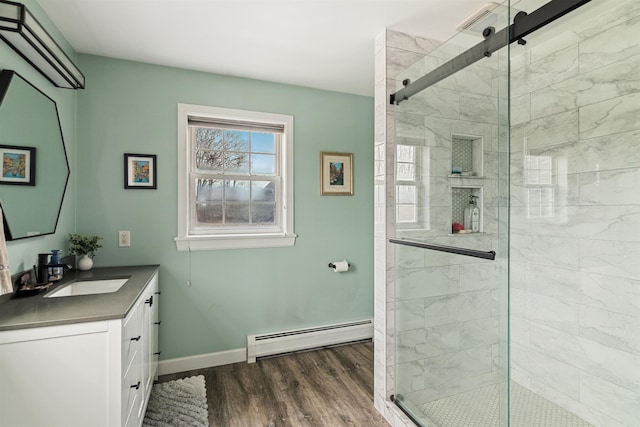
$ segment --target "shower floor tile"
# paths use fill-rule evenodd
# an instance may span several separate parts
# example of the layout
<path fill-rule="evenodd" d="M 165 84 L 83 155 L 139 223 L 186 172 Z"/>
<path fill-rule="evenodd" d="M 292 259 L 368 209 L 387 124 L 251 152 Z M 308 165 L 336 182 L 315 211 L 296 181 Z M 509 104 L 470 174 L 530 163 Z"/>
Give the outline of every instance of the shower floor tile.
<path fill-rule="evenodd" d="M 494 427 L 499 425 L 499 386 L 495 384 L 435 401 L 422 405 L 423 412 L 436 427 Z M 512 419 L 511 426 L 516 427 L 592 427 L 594 426 L 568 411 L 520 385 L 512 382 L 511 390 L 512 394 Z"/>

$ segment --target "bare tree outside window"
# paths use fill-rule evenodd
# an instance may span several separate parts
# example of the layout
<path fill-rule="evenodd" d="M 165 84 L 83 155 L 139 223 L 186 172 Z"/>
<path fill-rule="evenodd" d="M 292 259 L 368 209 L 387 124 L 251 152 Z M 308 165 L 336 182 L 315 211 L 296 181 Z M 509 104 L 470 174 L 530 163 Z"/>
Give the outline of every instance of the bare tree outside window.
<path fill-rule="evenodd" d="M 293 189 L 294 169 L 294 117 L 289 115 L 189 104 L 178 103 L 177 139 L 178 183 L 178 234 L 175 239 L 177 249 L 181 251 L 250 248 L 287 247 L 295 245 L 296 236 L 294 230 L 294 193 Z"/>
<path fill-rule="evenodd" d="M 197 168 L 220 172 L 232 170 L 239 170 L 248 164 L 249 132 L 239 131 L 230 131 L 217 128 L 197 127 L 194 130 L 196 164 Z"/>
<path fill-rule="evenodd" d="M 275 224 L 275 187 L 273 181 L 264 179 L 258 180 L 251 178 L 256 174 L 269 177 L 275 175 L 275 151 L 269 149 L 265 152 L 263 147 L 269 147 L 269 143 L 265 144 L 265 133 L 207 127 L 193 127 L 193 140 L 195 152 L 196 168 L 210 177 L 196 179 L 196 219 L 199 224 L 239 225 L 256 224 Z M 270 134 L 271 142 L 275 142 L 275 136 Z M 256 139 L 255 148 L 252 139 Z"/>

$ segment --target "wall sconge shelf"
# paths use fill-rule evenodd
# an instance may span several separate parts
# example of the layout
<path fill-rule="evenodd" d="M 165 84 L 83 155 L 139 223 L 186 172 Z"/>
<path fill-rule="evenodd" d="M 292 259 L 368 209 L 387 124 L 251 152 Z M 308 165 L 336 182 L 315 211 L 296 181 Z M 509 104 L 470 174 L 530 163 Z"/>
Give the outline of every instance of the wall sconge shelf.
<path fill-rule="evenodd" d="M 85 77 L 72 61 L 23 4 L 4 0 L 0 0 L 0 37 L 12 48 L 53 84 L 57 87 L 75 89 L 85 89 Z"/>

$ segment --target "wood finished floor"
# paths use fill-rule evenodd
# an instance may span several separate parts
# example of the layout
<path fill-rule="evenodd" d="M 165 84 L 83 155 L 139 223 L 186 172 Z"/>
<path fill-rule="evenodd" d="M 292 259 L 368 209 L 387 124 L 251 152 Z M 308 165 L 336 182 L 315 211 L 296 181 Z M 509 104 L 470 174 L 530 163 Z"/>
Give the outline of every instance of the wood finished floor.
<path fill-rule="evenodd" d="M 373 406 L 373 344 L 369 342 L 341 346 L 260 360 L 254 364 L 240 363 L 161 376 L 158 381 L 163 382 L 200 374 L 205 377 L 210 427 L 265 427 L 306 426 L 327 427 L 356 426 L 376 427 L 389 425 Z"/>

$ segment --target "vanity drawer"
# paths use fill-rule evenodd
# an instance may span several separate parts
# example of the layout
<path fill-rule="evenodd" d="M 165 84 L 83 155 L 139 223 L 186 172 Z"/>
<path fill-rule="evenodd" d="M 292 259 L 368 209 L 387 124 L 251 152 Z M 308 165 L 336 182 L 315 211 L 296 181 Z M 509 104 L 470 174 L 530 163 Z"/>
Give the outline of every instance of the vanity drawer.
<path fill-rule="evenodd" d="M 143 346 L 142 331 L 142 315 L 141 304 L 137 303 L 126 319 L 123 327 L 122 340 L 122 364 L 123 370 L 122 374 L 124 379 L 130 370 L 137 353 L 141 353 Z"/>
<path fill-rule="evenodd" d="M 138 425 L 137 421 L 139 417 L 138 410 L 141 404 L 143 396 L 143 392 L 142 367 L 140 361 L 140 352 L 136 352 L 136 357 L 133 358 L 132 363 L 122 381 L 122 405 L 124 418 L 122 424 L 126 426 L 131 425 Z"/>

